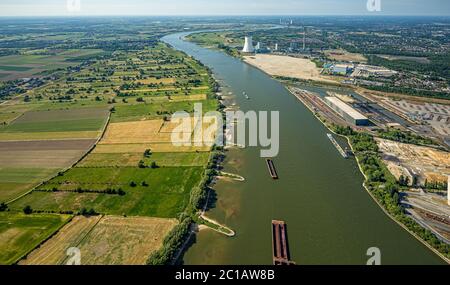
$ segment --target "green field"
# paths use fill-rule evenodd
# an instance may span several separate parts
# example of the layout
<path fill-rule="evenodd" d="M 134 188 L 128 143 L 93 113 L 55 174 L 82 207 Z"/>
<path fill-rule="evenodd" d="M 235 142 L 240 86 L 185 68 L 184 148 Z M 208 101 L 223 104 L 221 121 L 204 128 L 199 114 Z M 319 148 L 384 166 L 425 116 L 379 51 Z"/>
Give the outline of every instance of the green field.
<path fill-rule="evenodd" d="M 3 124 L 8 124 L 19 116 L 20 116 L 20 114 L 14 113 L 0 113 L 0 125 Z"/>
<path fill-rule="evenodd" d="M 137 167 L 140 160 L 145 161 L 146 165 L 150 165 L 152 162 L 156 162 L 159 167 L 174 167 L 181 166 L 185 167 L 192 166 L 204 166 L 208 163 L 209 157 L 209 152 L 187 152 L 169 153 L 165 153 L 153 153 L 150 158 L 144 158 L 143 153 L 95 153 L 91 154 L 76 166 L 79 167 Z"/>
<path fill-rule="evenodd" d="M 3 80 L 27 77 L 40 72 L 50 76 L 49 70 L 60 68 L 51 79 L 43 78 L 38 87 L 29 89 L 26 82 L 19 96 L 7 96 L 8 104 L 0 106 L 0 137 L 5 153 L 3 163 L 8 166 L 12 163 L 8 156 L 15 159 L 18 168 L 0 168 L 0 202 L 12 200 L 36 187 L 33 191 L 8 204 L 9 211 L 4 214 L 13 219 L 29 205 L 35 213 L 55 213 L 47 217 L 59 217 L 55 214 L 79 214 L 82 209 L 93 210 L 100 214 L 172 218 L 178 218 L 186 209 L 191 199 L 191 191 L 201 183 L 210 156 L 209 147 L 199 147 L 176 149 L 167 142 L 168 133 L 150 134 L 164 143 L 147 144 L 141 140 L 140 133 L 144 131 L 138 121 L 159 119 L 158 129 L 162 123 L 162 119 L 178 111 L 194 112 L 194 102 L 202 103 L 203 112 L 216 111 L 219 103 L 213 97 L 208 70 L 191 58 L 161 43 L 150 44 L 146 42 L 144 47 L 129 48 L 135 44 L 129 39 L 139 37 L 128 33 L 123 39 L 127 48 L 118 47 L 114 52 L 44 47 L 36 49 L 22 49 L 20 55 L 0 57 L 0 71 L 8 69 Z M 107 151 L 90 153 L 75 166 L 62 173 L 53 165 L 58 161 L 63 161 L 63 155 L 68 154 L 71 149 L 60 149 L 70 144 L 59 145 L 61 140 L 66 140 L 76 146 L 83 144 L 74 139 L 98 138 L 109 114 L 112 122 L 138 122 L 113 133 L 124 144 L 99 144 L 94 150 L 102 149 Z M 17 244 L 24 248 L 14 252 L 22 252 L 7 262 L 12 263 L 35 247 L 42 239 L 55 232 L 63 221 L 36 232 L 23 228 L 24 234 L 33 235 L 37 243 L 22 238 Z M 43 36 L 42 40 L 65 42 L 70 36 L 66 34 L 49 34 Z M 10 222 L 15 228 L 32 222 L 19 220 Z M 115 46 L 121 36 L 111 35 L 101 40 L 110 39 Z M 84 39 L 96 41 L 83 33 L 72 33 Z M 144 151 L 150 148 L 155 152 L 149 157 L 144 157 Z M 129 145 L 136 133 L 139 139 L 135 145 Z M 70 70 L 64 68 L 76 64 L 81 66 Z M 15 144 L 17 148 L 17 155 L 11 152 Z M 27 168 L 35 161 L 36 169 Z M 70 46 L 77 46 L 77 42 L 71 42 Z M 79 155 L 71 163 L 82 156 L 81 149 Z M 23 218 L 38 217 L 38 214 Z M 91 56 L 102 55 L 102 59 Z M 142 159 L 145 165 L 138 165 Z M 53 157 L 45 162 L 45 157 Z M 35 144 L 37 149 L 30 149 Z M 9 244 L 5 241 L 1 246 Z"/>
<path fill-rule="evenodd" d="M 19 72 L 23 71 L 27 71 L 32 69 L 32 67 L 20 66 L 7 66 L 3 65 L 1 66 L 0 67 L 0 71 L 19 71 Z"/>
<path fill-rule="evenodd" d="M 143 159 L 146 163 L 150 163 L 154 161 L 159 165 L 164 167 L 183 166 L 204 166 L 208 164 L 210 153 L 208 152 L 196 152 L 186 153 L 181 152 L 177 153 L 153 153 L 150 158 Z"/>
<path fill-rule="evenodd" d="M 72 168 L 63 175 L 54 178 L 38 189 L 47 189 L 55 185 L 68 185 L 74 189 L 79 185 L 88 188 L 92 185 L 100 185 L 105 189 L 111 186 L 121 187 L 124 189 L 130 189 L 129 183 L 134 181 L 138 184 L 145 181 L 149 184 L 152 189 L 158 188 L 165 193 L 171 192 L 180 193 L 184 192 L 190 185 L 183 185 L 183 179 L 188 179 L 197 176 L 201 169 L 200 167 L 187 167 L 147 169 L 123 167 L 123 168 L 118 167 L 116 168 Z"/>
<path fill-rule="evenodd" d="M 27 192 L 31 187 L 46 179 L 58 170 L 54 169 L 44 168 L 0 168 L 0 202 L 5 202 L 10 200 L 18 196 L 23 193 Z"/>
<path fill-rule="evenodd" d="M 0 133 L 9 133 L 42 132 L 60 132 L 83 131 L 93 131 L 100 130 L 104 125 L 107 114 L 107 110 L 103 108 L 80 108 L 76 109 L 41 111 L 29 111 L 9 125 L 0 127 Z"/>
<path fill-rule="evenodd" d="M 164 116 L 169 116 L 174 113 L 178 111 L 185 111 L 189 113 L 192 113 L 194 109 L 194 103 L 202 103 L 203 112 L 215 111 L 217 108 L 217 100 L 201 100 L 203 101 L 193 102 L 188 101 L 186 102 L 169 102 L 149 104 L 122 105 L 116 107 L 116 112 L 112 114 L 111 122 L 138 121 L 144 119 L 151 119 L 160 118 Z M 157 115 L 159 111 L 160 115 Z"/>
<path fill-rule="evenodd" d="M 22 209 L 29 204 L 34 210 L 69 211 L 78 211 L 83 208 L 92 208 L 101 214 L 163 217 L 177 217 L 187 205 L 191 189 L 199 183 L 203 171 L 203 167 L 181 167 L 177 168 L 142 169 L 136 168 L 72 168 L 66 175 L 55 178 L 45 185 L 38 188 L 42 191 L 49 190 L 49 192 L 42 192 L 36 191 L 9 205 L 13 209 Z M 127 193 L 123 196 L 98 193 L 84 193 L 52 191 L 55 186 L 60 190 L 75 190 L 79 187 L 91 190 L 122 189 Z M 137 183 L 135 187 L 130 186 L 131 181 Z M 144 180 L 149 186 L 141 186 Z"/>
<path fill-rule="evenodd" d="M 14 264 L 25 255 L 49 237 L 69 220 L 71 216 L 65 215 L 41 214 L 27 215 L 16 213 L 4 212 L 0 214 L 0 265 Z"/>
<path fill-rule="evenodd" d="M 76 61 L 86 57 L 102 53 L 102 50 L 94 49 L 88 49 L 84 50 L 75 49 L 56 52 L 51 52 L 42 55 L 38 54 L 27 54 L 4 56 L 0 57 L 0 72 L 10 72 L 7 77 L 5 76 L 1 79 L 13 80 L 26 77 L 31 77 L 41 72 L 63 68 L 76 64 Z"/>

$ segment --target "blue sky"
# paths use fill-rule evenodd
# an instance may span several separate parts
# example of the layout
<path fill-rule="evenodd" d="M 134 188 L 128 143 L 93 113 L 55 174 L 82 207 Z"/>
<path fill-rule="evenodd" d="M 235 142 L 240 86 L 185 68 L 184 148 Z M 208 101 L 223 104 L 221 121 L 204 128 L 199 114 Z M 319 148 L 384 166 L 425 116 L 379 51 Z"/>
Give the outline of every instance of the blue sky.
<path fill-rule="evenodd" d="M 81 2 L 81 9 L 77 11 L 68 11 L 67 6 L 67 0 L 0 0 L 0 16 L 25 16 L 90 15 L 298 15 L 338 15 L 371 14 L 367 9 L 367 0 L 68 0 Z M 381 0 L 381 12 L 375 13 L 382 15 L 450 15 L 450 0 Z"/>

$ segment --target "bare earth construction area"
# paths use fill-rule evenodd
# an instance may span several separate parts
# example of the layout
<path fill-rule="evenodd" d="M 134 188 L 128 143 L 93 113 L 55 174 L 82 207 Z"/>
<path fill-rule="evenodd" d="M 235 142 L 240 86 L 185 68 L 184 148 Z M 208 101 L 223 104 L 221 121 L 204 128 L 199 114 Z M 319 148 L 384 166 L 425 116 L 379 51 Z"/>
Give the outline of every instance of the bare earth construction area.
<path fill-rule="evenodd" d="M 378 144 L 382 153 L 382 157 L 392 174 L 398 179 L 402 175 L 405 177 L 409 177 L 409 181 L 412 182 L 415 175 L 418 183 L 423 183 L 427 180 L 429 182 L 446 182 L 450 173 L 450 154 L 447 152 L 441 151 L 426 147 L 418 146 L 380 139 L 377 139 Z"/>
<path fill-rule="evenodd" d="M 281 76 L 295 78 L 299 79 L 333 83 L 337 82 L 321 75 L 319 70 L 313 62 L 308 59 L 300 58 L 296 58 L 288 56 L 257 54 L 258 55 L 244 57 L 245 62 L 254 66 L 273 76 Z"/>

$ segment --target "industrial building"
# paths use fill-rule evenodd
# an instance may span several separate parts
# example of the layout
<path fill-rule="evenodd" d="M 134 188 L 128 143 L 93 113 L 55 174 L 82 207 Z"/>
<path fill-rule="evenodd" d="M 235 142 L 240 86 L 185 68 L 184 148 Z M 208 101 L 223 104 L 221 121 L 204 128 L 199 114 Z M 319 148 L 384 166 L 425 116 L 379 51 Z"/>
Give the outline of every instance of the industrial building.
<path fill-rule="evenodd" d="M 362 126 L 369 125 L 370 122 L 369 119 L 360 113 L 352 107 L 348 105 L 336 97 L 335 97 L 328 96 L 324 98 L 325 103 L 331 108 L 335 111 L 343 118 L 348 122 L 353 124 L 357 126 Z"/>

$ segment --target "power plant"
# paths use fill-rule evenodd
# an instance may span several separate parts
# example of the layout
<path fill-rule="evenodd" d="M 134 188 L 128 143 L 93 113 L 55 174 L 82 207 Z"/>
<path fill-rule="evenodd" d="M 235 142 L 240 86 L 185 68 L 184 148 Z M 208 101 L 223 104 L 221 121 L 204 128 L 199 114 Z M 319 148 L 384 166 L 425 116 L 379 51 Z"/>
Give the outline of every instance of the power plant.
<path fill-rule="evenodd" d="M 251 53 L 255 52 L 255 50 L 253 44 L 253 40 L 251 36 L 247 36 L 246 38 L 245 36 L 245 42 L 244 47 L 242 51 L 242 52 L 247 53 Z"/>

